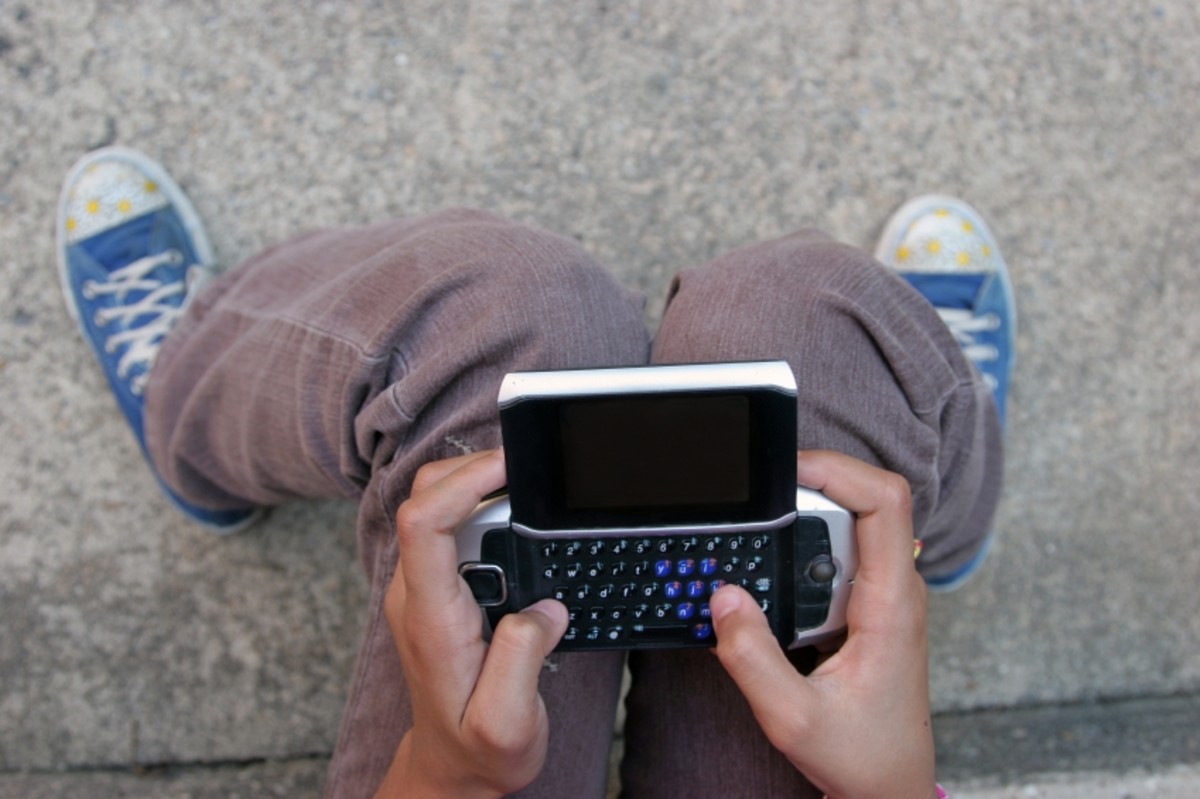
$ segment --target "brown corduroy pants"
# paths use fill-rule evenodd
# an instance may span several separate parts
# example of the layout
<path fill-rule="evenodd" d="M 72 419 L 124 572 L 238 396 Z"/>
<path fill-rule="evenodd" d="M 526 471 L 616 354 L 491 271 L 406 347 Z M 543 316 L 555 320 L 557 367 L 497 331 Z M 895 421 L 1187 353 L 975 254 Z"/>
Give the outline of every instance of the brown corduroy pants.
<path fill-rule="evenodd" d="M 623 288 L 575 242 L 477 211 L 451 210 L 415 219 L 309 234 L 264 252 L 224 276 L 190 308 L 161 349 L 148 387 L 146 427 L 150 455 L 166 481 L 185 498 L 213 509 L 277 504 L 293 498 L 343 497 L 360 501 L 358 540 L 371 591 L 366 629 L 326 789 L 332 797 L 367 797 L 375 791 L 412 716 L 404 678 L 383 611 L 383 596 L 398 561 L 392 520 L 420 464 L 499 444 L 496 392 L 505 373 L 514 370 L 782 358 L 791 364 L 799 385 L 798 447 L 836 449 L 906 476 L 913 489 L 916 529 L 927 545 L 919 566 L 928 577 L 953 573 L 974 558 L 986 541 L 999 492 L 1002 463 L 999 425 L 992 398 L 929 303 L 866 254 L 811 231 L 743 248 L 677 276 L 654 344 L 644 328 L 641 299 Z M 763 736 L 736 688 L 709 652 L 692 650 L 633 655 L 622 781 L 632 797 L 817 795 Z M 551 718 L 550 753 L 542 775 L 520 796 L 582 799 L 603 796 L 623 659 L 621 653 L 554 654 L 540 684 Z"/>

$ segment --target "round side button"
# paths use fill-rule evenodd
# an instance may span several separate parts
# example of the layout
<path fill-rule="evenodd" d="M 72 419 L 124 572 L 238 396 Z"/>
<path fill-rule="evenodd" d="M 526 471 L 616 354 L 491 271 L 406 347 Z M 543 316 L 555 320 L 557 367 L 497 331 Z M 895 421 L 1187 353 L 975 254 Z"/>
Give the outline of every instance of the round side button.
<path fill-rule="evenodd" d="M 827 556 L 819 556 L 811 561 L 809 565 L 808 572 L 809 577 L 814 581 L 820 583 L 827 583 L 832 581 L 837 575 L 837 568 L 835 563 Z"/>

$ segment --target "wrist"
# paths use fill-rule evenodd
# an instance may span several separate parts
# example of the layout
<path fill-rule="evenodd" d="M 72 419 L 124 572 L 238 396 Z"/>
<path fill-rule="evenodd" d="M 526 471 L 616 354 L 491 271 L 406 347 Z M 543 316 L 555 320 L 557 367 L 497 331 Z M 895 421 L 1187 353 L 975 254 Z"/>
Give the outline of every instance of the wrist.
<path fill-rule="evenodd" d="M 438 769 L 429 757 L 424 757 L 415 744 L 411 729 L 402 739 L 383 783 L 374 795 L 376 799 L 503 799 L 503 794 L 486 788 L 473 781 L 467 782 L 461 777 L 461 769 Z"/>

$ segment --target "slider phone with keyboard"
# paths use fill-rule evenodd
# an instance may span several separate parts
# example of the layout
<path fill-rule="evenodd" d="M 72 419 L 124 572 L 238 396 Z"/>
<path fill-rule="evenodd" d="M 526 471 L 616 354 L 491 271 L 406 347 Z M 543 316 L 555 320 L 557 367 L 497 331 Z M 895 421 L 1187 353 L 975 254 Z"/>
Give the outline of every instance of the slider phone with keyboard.
<path fill-rule="evenodd" d="M 796 386 L 789 365 L 781 361 L 726 363 L 512 373 L 505 378 L 498 398 L 508 477 L 506 493 L 485 499 L 457 531 L 460 572 L 481 607 L 487 634 L 505 616 L 548 596 L 563 601 L 571 618 L 559 651 L 713 646 L 716 641 L 707 599 L 726 582 L 741 585 L 757 600 L 782 647 L 797 648 L 835 636 L 845 629 L 845 612 L 858 564 L 853 515 L 820 493 L 795 486 Z"/>

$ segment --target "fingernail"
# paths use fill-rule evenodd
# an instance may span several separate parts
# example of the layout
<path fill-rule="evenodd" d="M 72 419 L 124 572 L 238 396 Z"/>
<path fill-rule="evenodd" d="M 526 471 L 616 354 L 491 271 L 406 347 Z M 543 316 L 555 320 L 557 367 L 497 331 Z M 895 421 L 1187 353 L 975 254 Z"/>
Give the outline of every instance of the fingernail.
<path fill-rule="evenodd" d="M 565 626 L 568 620 L 567 609 L 562 603 L 552 599 L 543 599 L 529 606 L 524 610 L 540 613 L 550 619 L 554 624 Z"/>
<path fill-rule="evenodd" d="M 730 613 L 735 611 L 739 602 L 739 598 L 736 592 L 732 590 L 732 586 L 723 586 L 710 597 L 709 605 L 714 624 L 718 622 Z"/>

